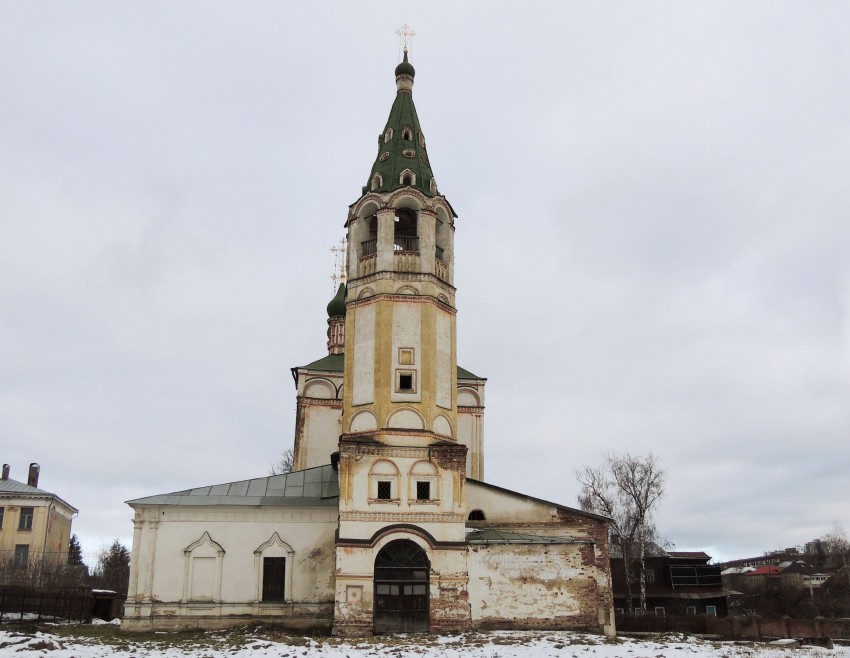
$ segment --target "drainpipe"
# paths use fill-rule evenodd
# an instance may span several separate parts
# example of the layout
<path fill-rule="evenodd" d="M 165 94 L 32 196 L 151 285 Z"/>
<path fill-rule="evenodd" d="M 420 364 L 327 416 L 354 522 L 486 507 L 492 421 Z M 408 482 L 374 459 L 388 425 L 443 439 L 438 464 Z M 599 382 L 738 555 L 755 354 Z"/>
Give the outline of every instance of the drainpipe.
<path fill-rule="evenodd" d="M 55 501 L 51 500 L 48 506 L 47 511 L 47 516 L 45 526 L 45 530 L 43 547 L 42 554 L 42 562 L 44 562 L 47 550 L 48 542 L 48 538 L 50 522 L 50 513 Z"/>

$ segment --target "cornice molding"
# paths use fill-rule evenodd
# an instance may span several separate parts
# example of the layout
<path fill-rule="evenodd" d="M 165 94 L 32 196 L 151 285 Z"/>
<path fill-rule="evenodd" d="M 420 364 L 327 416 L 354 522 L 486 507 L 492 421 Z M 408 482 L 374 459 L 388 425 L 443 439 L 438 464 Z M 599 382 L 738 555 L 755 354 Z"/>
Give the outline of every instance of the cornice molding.
<path fill-rule="evenodd" d="M 386 293 L 380 293 L 363 298 L 354 300 L 348 302 L 348 308 L 355 308 L 364 306 L 381 301 L 404 302 L 408 303 L 431 304 L 452 315 L 457 315 L 457 309 L 430 295 L 421 295 Z"/>
<path fill-rule="evenodd" d="M 334 399 L 324 398 L 314 398 L 300 395 L 296 397 L 297 403 L 312 406 L 325 406 L 342 408 L 343 400 L 339 398 Z"/>

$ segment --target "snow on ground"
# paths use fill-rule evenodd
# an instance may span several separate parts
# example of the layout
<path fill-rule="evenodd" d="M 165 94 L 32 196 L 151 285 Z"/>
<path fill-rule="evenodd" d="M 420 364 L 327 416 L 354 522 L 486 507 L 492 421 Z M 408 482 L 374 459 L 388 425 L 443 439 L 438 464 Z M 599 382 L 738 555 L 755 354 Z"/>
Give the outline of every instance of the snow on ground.
<path fill-rule="evenodd" d="M 635 658 L 850 658 L 850 647 L 837 646 L 831 650 L 807 646 L 799 648 L 706 641 L 677 635 L 661 636 L 652 641 L 623 638 L 613 641 L 597 636 L 565 632 L 509 632 L 475 633 L 445 636 L 401 636 L 354 641 L 345 641 L 329 638 L 271 637 L 265 633 L 226 632 L 182 634 L 157 633 L 141 636 L 108 629 L 102 634 L 102 626 L 94 632 L 82 627 L 64 627 L 49 631 L 0 629 L 0 656 L 67 658 L 261 658 L 313 658 Z"/>

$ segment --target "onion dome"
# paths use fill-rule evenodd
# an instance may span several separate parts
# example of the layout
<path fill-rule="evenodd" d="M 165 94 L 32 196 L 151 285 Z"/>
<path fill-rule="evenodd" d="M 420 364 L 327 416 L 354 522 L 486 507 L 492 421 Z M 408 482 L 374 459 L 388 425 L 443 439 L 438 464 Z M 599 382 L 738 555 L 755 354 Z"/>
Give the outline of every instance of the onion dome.
<path fill-rule="evenodd" d="M 408 76 L 412 78 L 415 77 L 415 70 L 413 66 L 408 62 L 408 54 L 405 49 L 404 54 L 403 62 L 398 65 L 395 70 L 396 77 L 404 75 Z"/>
<path fill-rule="evenodd" d="M 345 283 L 340 283 L 337 293 L 327 306 L 328 318 L 340 317 L 344 317 L 346 313 L 346 305 L 345 301 L 346 291 L 346 287 Z"/>

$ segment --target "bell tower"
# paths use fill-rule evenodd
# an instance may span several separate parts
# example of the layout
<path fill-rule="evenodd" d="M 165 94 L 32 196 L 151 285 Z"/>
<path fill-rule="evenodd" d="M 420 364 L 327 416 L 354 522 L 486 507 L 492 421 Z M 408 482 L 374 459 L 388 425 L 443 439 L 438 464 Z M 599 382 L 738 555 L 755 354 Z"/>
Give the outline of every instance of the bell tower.
<path fill-rule="evenodd" d="M 377 154 L 360 198 L 351 206 L 346 222 L 348 246 L 341 434 L 339 442 L 340 518 L 337 552 L 335 627 L 339 633 L 370 633 L 383 600 L 374 579 L 375 555 L 391 542 L 406 541 L 417 545 L 431 565 L 430 597 L 445 598 L 427 621 L 431 630 L 462 628 L 469 618 L 465 545 L 467 446 L 458 440 L 458 410 L 454 268 L 454 210 L 438 189 L 412 95 L 415 72 L 405 48 L 404 59 L 395 69 L 396 95 L 388 119 L 378 138 Z"/>
<path fill-rule="evenodd" d="M 453 262 L 454 213 L 448 201 L 439 194 L 429 159 L 425 140 L 412 99 L 414 68 L 405 59 L 396 69 L 397 94 L 384 130 L 378 137 L 378 153 L 360 199 L 352 207 L 346 225 L 348 232 L 348 262 L 346 380 L 343 414 L 343 433 L 391 429 L 408 429 L 428 432 L 436 438 L 456 439 L 456 360 Z"/>

